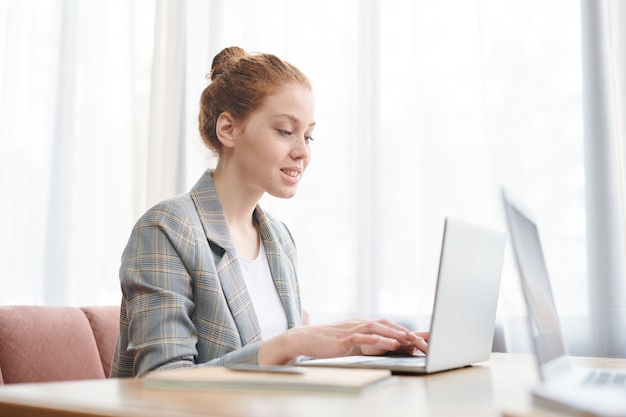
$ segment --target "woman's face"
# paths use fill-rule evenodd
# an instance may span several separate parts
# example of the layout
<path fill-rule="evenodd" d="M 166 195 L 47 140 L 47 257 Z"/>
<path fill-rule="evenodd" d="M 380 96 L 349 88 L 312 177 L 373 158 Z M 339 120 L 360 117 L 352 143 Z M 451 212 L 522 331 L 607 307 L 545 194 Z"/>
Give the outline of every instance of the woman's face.
<path fill-rule="evenodd" d="M 263 105 L 251 114 L 245 122 L 235 128 L 235 144 L 232 157 L 243 183 L 252 188 L 250 192 L 266 192 L 276 197 L 289 198 L 295 194 L 297 187 L 310 160 L 310 151 L 309 146 L 314 126 L 314 101 L 312 91 L 296 82 L 285 85 L 272 95 L 267 97 Z"/>

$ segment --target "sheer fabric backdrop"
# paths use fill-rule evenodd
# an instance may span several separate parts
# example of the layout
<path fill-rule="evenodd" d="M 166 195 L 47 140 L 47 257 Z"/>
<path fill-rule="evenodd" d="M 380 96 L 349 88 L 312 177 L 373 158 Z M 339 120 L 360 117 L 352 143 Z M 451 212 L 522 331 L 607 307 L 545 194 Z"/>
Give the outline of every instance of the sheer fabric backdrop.
<path fill-rule="evenodd" d="M 304 303 L 314 322 L 357 316 L 385 316 L 424 328 L 429 323 L 444 217 L 450 215 L 505 229 L 498 193 L 503 184 L 525 201 L 538 217 L 559 311 L 564 316 L 574 352 L 586 352 L 589 336 L 586 270 L 585 178 L 583 148 L 580 4 L 569 0 L 466 0 L 315 1 L 172 1 L 0 0 L 0 161 L 2 196 L 0 259 L 0 304 L 116 304 L 119 300 L 118 269 L 120 256 L 133 223 L 149 206 L 174 193 L 186 191 L 214 160 L 202 147 L 197 131 L 198 100 L 213 56 L 225 46 L 238 45 L 250 51 L 270 52 L 287 59 L 309 75 L 315 88 L 317 125 L 312 145 L 313 159 L 296 198 L 284 201 L 268 197 L 261 203 L 285 221 L 296 237 Z M 511 351 L 528 349 L 523 327 L 524 311 L 512 254 L 508 249 L 498 313 Z"/>
<path fill-rule="evenodd" d="M 119 1 L 91 2 L 74 0 L 60 1 L 5 1 L 0 2 L 0 49 L 0 159 L 2 202 L 0 257 L 0 301 L 4 304 L 82 304 L 109 303 L 119 299 L 119 287 L 115 282 L 122 248 L 138 212 L 146 205 L 134 198 L 145 193 L 145 183 L 138 181 L 145 165 L 148 91 L 146 81 L 152 57 L 152 40 L 153 10 L 149 3 Z"/>
<path fill-rule="evenodd" d="M 582 16 L 582 54 L 585 173 L 587 183 L 595 185 L 586 188 L 587 214 L 588 296 L 591 349 L 600 356 L 626 356 L 626 258 L 624 195 L 624 163 L 623 156 L 625 98 L 623 85 L 625 81 L 623 30 L 619 28 L 626 22 L 626 8 L 621 1 L 599 1 L 583 0 L 581 4 Z"/>

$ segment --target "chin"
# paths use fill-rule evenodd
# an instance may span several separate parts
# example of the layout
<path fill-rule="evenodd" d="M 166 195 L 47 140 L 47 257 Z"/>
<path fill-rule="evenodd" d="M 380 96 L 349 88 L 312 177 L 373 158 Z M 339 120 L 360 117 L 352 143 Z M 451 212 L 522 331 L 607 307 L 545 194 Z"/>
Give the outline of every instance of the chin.
<path fill-rule="evenodd" d="M 273 192 L 268 191 L 268 195 L 269 194 L 275 197 L 285 199 L 289 199 L 295 196 L 297 189 L 292 189 L 294 190 L 285 190 Z"/>

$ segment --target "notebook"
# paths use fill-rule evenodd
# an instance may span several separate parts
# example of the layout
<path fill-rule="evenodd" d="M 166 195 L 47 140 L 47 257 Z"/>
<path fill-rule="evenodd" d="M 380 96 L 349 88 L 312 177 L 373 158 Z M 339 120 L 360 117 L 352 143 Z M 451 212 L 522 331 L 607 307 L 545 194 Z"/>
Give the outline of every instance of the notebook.
<path fill-rule="evenodd" d="M 264 366 L 248 364 L 238 364 L 231 367 L 210 366 L 151 372 L 142 378 L 144 387 L 151 388 L 195 390 L 217 390 L 228 391 L 251 390 L 324 392 L 357 393 L 383 382 L 391 376 L 389 370 L 369 369 L 355 369 L 348 372 L 343 372 L 335 368 L 307 368 L 291 366 Z"/>
<path fill-rule="evenodd" d="M 506 238 L 505 233 L 459 219 L 448 217 L 445 219 L 434 304 L 431 321 L 428 354 L 419 356 L 351 356 L 336 358 L 303 361 L 298 365 L 337 367 L 385 369 L 391 370 L 395 374 L 426 374 L 459 368 L 490 359 L 495 327 L 495 321 Z"/>
<path fill-rule="evenodd" d="M 571 366 L 554 300 L 537 224 L 534 215 L 504 189 L 502 195 L 508 226 L 509 235 L 514 251 L 528 316 L 533 348 L 537 361 L 541 384 L 533 389 L 533 401 L 539 405 L 586 412 L 599 416 L 626 416 L 626 372 L 609 369 L 594 369 Z"/>

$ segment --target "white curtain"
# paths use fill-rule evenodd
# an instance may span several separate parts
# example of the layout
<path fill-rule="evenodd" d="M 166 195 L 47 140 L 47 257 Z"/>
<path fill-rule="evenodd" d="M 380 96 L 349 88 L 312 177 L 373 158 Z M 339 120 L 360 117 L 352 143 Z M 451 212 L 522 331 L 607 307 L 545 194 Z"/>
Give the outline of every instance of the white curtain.
<path fill-rule="evenodd" d="M 624 159 L 626 108 L 626 44 L 624 40 L 626 20 L 626 5 L 621 1 L 581 0 L 582 20 L 583 86 L 585 153 L 587 189 L 587 245 L 589 264 L 588 273 L 590 317 L 590 348 L 594 353 L 606 356 L 626 356 L 626 249 L 625 240 L 626 230 L 624 197 L 626 190 Z"/>
<path fill-rule="evenodd" d="M 315 323 L 353 316 L 384 316 L 421 327 L 427 326 L 432 305 L 444 216 L 453 215 L 504 230 L 498 191 L 502 184 L 519 196 L 538 216 L 558 307 L 574 351 L 583 352 L 592 332 L 593 303 L 588 303 L 586 237 L 591 217 L 585 206 L 585 192 L 589 193 L 588 156 L 583 151 L 583 106 L 580 4 L 566 0 L 447 0 L 287 1 L 217 0 L 65 1 L 0 0 L 0 161 L 2 196 L 0 263 L 0 304 L 116 304 L 119 300 L 118 270 L 120 256 L 134 222 L 149 206 L 166 197 L 187 190 L 214 160 L 202 146 L 197 130 L 198 101 L 214 54 L 231 44 L 284 57 L 307 73 L 313 82 L 317 103 L 312 162 L 296 198 L 284 201 L 266 197 L 262 203 L 287 223 L 297 239 L 304 304 Z M 511 351 L 527 350 L 527 335 L 523 332 L 524 310 L 511 250 L 507 252 L 498 314 Z M 616 0 L 607 8 L 610 18 L 623 13 L 623 6 Z M 624 24 L 611 23 L 611 31 L 623 30 Z M 618 136 L 623 140 L 623 118 Z"/>
<path fill-rule="evenodd" d="M 0 303 L 7 304 L 89 304 L 109 303 L 119 299 L 119 287 L 115 282 L 121 252 L 138 210 L 135 191 L 146 187 L 136 181 L 145 156 L 146 119 L 144 109 L 148 96 L 145 58 L 151 58 L 153 9 L 147 1 L 124 1 L 88 2 L 79 0 L 49 1 L 21 1 L 5 0 L 0 2 L 0 159 L 2 203 L 0 257 Z"/>
<path fill-rule="evenodd" d="M 180 169 L 185 163 L 185 127 L 184 123 L 185 105 L 185 58 L 186 54 L 185 41 L 185 1 L 156 0 L 154 51 L 152 65 L 151 95 L 148 140 L 148 201 L 156 203 L 183 190 L 185 186 L 184 170 Z"/>

